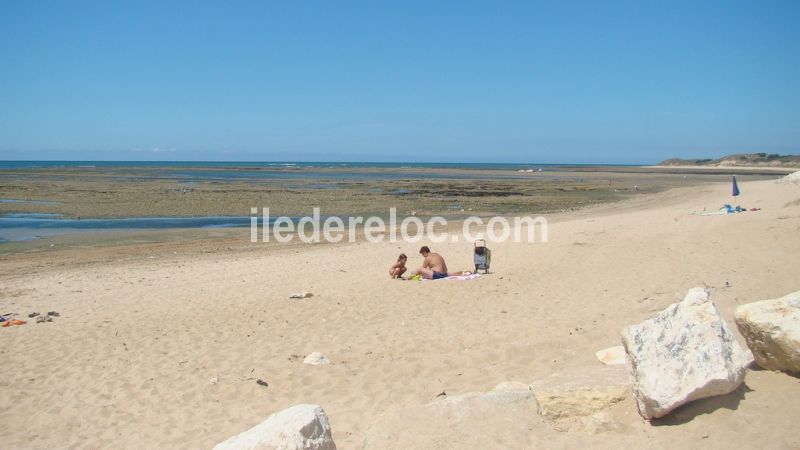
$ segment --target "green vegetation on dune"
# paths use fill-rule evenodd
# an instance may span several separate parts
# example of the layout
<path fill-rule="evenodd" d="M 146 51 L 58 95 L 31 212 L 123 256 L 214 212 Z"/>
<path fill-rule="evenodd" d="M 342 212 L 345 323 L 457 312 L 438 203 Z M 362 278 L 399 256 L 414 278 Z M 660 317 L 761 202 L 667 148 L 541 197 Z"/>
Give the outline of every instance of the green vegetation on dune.
<path fill-rule="evenodd" d="M 662 166 L 705 166 L 714 167 L 737 166 L 753 166 L 757 167 L 761 166 L 780 167 L 800 167 L 800 155 L 782 155 L 775 153 L 769 154 L 765 152 L 757 153 L 735 154 L 716 159 L 685 159 L 675 158 L 664 160 L 657 165 Z"/>

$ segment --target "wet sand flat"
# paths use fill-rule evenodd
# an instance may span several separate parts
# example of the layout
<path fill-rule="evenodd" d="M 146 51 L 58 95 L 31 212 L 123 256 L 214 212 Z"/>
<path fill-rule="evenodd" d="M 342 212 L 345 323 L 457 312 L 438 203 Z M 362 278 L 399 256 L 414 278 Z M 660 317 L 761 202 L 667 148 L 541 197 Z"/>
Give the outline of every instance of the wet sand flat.
<path fill-rule="evenodd" d="M 321 207 L 323 215 L 387 215 L 389 206 L 395 207 L 400 215 L 463 217 L 471 215 L 560 212 L 661 191 L 669 188 L 720 181 L 729 178 L 728 174 L 686 173 L 677 168 L 652 174 L 650 168 L 593 166 L 581 167 L 548 168 L 544 172 L 520 173 L 515 170 L 502 170 L 407 168 L 289 168 L 265 170 L 263 176 L 237 177 L 244 169 L 171 170 L 149 167 L 131 167 L 61 168 L 18 170 L 0 170 L 0 198 L 29 201 L 0 203 L 0 213 L 59 213 L 71 218 L 180 217 L 225 215 L 248 216 L 252 207 L 269 208 L 273 214 L 292 216 L 310 215 L 314 207 Z M 757 172 L 743 179 L 775 179 L 779 174 Z"/>

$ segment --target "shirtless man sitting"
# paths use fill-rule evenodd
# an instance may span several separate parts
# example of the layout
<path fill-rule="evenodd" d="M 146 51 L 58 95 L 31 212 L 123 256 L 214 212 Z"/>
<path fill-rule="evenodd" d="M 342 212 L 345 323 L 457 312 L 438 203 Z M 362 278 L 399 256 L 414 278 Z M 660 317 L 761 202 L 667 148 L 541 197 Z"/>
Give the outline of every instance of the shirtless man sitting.
<path fill-rule="evenodd" d="M 421 267 L 414 272 L 414 275 L 420 275 L 425 278 L 434 280 L 443 278 L 454 275 L 460 275 L 460 273 L 448 273 L 447 267 L 443 257 L 437 253 L 432 253 L 428 246 L 422 246 L 419 253 L 425 258 Z"/>

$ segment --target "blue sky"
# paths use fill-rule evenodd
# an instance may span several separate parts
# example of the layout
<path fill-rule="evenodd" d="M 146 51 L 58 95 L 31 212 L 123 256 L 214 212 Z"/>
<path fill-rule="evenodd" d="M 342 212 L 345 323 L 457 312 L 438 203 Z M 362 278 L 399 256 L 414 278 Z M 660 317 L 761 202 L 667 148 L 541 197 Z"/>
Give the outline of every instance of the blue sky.
<path fill-rule="evenodd" d="M 800 1 L 639 2 L 395 2 L 224 2 L 4 1 L 0 3 L 0 159 L 399 161 L 650 163 L 672 156 L 709 157 L 738 152 L 800 153 Z"/>

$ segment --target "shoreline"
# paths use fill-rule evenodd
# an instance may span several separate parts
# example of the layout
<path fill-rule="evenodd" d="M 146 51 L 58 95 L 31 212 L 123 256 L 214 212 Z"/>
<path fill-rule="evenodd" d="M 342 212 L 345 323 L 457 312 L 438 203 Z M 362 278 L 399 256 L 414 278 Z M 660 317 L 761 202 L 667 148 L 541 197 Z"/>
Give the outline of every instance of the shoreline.
<path fill-rule="evenodd" d="M 275 242 L 265 243 L 260 240 L 254 244 L 249 241 L 250 229 L 241 227 L 146 230 L 109 230 L 97 233 L 57 235 L 49 238 L 4 243 L 0 248 L 0 273 L 12 274 L 11 263 L 27 262 L 23 271 L 62 268 L 77 260 L 84 265 L 113 263 L 119 253 L 126 256 L 120 260 L 126 263 L 153 257 L 170 257 L 170 253 L 179 252 L 183 258 L 189 255 L 200 256 L 221 251 L 227 254 L 253 254 L 263 250 L 276 251 L 281 248 L 294 251 L 319 245 L 336 246 L 365 244 L 363 226 L 358 226 L 357 242 L 323 242 L 308 244 L 296 238 L 286 244 Z M 678 203 L 688 195 L 686 191 L 707 192 L 709 187 L 701 185 L 670 188 L 656 193 L 599 204 L 587 205 L 577 209 L 557 211 L 543 214 L 550 225 L 575 220 L 599 218 L 617 214 L 641 211 L 659 205 L 664 206 Z M 461 231 L 465 219 L 447 218 L 447 226 L 442 231 L 449 233 Z M 512 215 L 500 215 L 508 219 Z"/>

